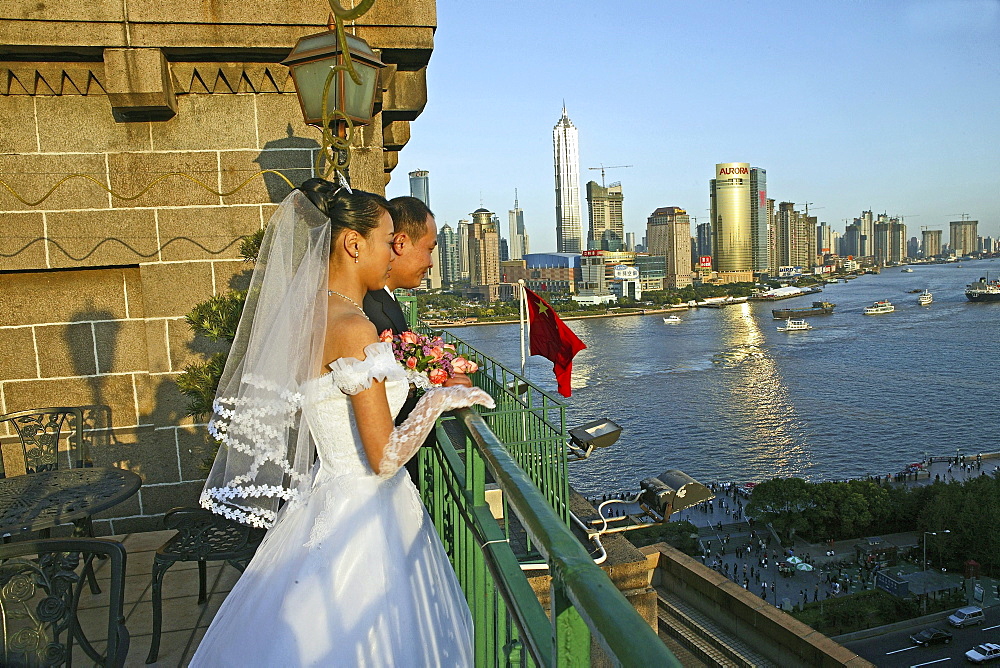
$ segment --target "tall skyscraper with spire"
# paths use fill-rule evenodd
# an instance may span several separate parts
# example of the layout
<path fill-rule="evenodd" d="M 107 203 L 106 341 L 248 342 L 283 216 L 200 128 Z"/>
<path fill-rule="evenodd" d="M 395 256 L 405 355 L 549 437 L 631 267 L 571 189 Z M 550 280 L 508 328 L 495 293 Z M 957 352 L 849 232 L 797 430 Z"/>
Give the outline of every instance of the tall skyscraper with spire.
<path fill-rule="evenodd" d="M 515 188 L 515 197 L 514 208 L 508 212 L 509 216 L 509 253 L 510 259 L 522 259 L 523 255 L 530 252 L 528 246 L 528 238 L 525 229 L 523 211 L 519 208 L 517 195 L 517 191 Z"/>
<path fill-rule="evenodd" d="M 580 204 L 578 132 L 569 118 L 564 103 L 561 117 L 553 129 L 553 139 L 556 209 L 556 230 L 557 252 L 573 252 L 578 253 L 585 249 L 583 241 L 581 208 Z"/>

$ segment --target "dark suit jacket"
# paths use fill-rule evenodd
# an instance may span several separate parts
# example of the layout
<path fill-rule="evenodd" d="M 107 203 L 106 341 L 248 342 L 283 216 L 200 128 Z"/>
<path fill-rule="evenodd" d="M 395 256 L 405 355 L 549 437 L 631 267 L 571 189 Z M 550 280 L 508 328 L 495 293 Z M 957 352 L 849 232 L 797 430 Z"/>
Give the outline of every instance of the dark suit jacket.
<path fill-rule="evenodd" d="M 405 316 L 397 301 L 383 289 L 367 292 L 363 302 L 363 309 L 368 318 L 375 324 L 379 334 L 388 328 L 395 336 L 409 329 Z M 397 415 L 395 421 L 396 426 L 400 424 L 409 416 L 418 398 L 411 393 Z"/>
<path fill-rule="evenodd" d="M 380 335 L 386 329 L 391 330 L 393 334 L 397 335 L 409 329 L 405 316 L 397 301 L 383 289 L 368 292 L 363 301 L 363 310 L 368 317 L 375 325 Z"/>

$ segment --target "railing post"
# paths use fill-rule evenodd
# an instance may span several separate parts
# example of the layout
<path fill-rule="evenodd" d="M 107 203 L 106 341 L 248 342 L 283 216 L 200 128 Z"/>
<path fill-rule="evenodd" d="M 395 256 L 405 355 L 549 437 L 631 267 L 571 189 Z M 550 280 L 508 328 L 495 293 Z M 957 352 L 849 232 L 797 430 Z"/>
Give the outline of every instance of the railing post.
<path fill-rule="evenodd" d="M 590 632 L 585 622 L 570 600 L 564 587 L 554 572 L 550 587 L 554 650 L 555 660 L 554 665 L 558 668 L 586 668 L 590 666 L 591 651 Z"/>

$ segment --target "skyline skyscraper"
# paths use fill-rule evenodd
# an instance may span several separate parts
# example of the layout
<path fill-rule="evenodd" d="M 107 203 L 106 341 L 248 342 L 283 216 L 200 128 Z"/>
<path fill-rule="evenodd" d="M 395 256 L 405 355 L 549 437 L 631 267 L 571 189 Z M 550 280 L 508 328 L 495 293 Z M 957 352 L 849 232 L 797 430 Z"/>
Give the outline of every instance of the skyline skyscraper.
<path fill-rule="evenodd" d="M 750 164 L 741 162 L 716 164 L 715 178 L 710 181 L 710 196 L 713 243 L 713 268 L 719 272 L 748 272 L 753 270 L 752 248 Z"/>
<path fill-rule="evenodd" d="M 769 229 L 770 219 L 768 215 L 767 197 L 766 172 L 763 168 L 751 167 L 750 172 L 750 222 L 752 267 L 754 272 L 767 272 L 769 268 Z"/>
<path fill-rule="evenodd" d="M 500 278 L 500 238 L 494 213 L 484 208 L 479 208 L 471 214 L 473 219 L 469 227 L 469 238 L 468 236 L 470 285 L 474 287 L 479 286 L 494 286 L 499 284 Z"/>
<path fill-rule="evenodd" d="M 457 245 L 458 264 L 459 270 L 458 275 L 460 280 L 469 280 L 470 276 L 469 239 L 470 234 L 469 230 L 471 223 L 468 219 L 463 219 L 458 221 L 458 229 L 457 236 L 458 240 Z"/>
<path fill-rule="evenodd" d="M 776 249 L 778 267 L 785 266 L 800 267 L 806 270 L 816 265 L 817 246 L 816 236 L 817 228 L 817 218 L 796 210 L 794 202 L 781 202 L 777 213 L 775 217 Z"/>
<path fill-rule="evenodd" d="M 410 192 L 411 196 L 421 200 L 424 204 L 430 207 L 429 188 L 429 172 L 425 170 L 415 170 L 408 173 L 409 178 Z"/>
<path fill-rule="evenodd" d="M 613 183 L 605 187 L 598 185 L 595 181 L 591 181 L 586 184 L 589 228 L 587 248 L 612 251 L 624 250 L 623 194 L 620 182 Z"/>
<path fill-rule="evenodd" d="M 459 280 L 458 257 L 458 240 L 456 232 L 449 224 L 445 223 L 438 232 L 438 245 L 440 260 L 440 265 L 442 282 L 448 284 L 453 284 Z"/>
<path fill-rule="evenodd" d="M 978 237 L 978 220 L 962 220 L 949 222 L 950 230 L 949 245 L 953 253 L 960 256 L 977 251 L 979 246 Z"/>
<path fill-rule="evenodd" d="M 553 142 L 556 208 L 556 232 L 557 252 L 580 252 L 585 250 L 582 232 L 582 222 L 579 187 L 579 158 L 578 131 L 568 117 L 564 104 L 561 117 L 553 129 Z"/>
<path fill-rule="evenodd" d="M 664 286 L 671 288 L 679 288 L 691 285 L 691 247 L 690 218 L 684 209 L 677 207 L 659 207 L 647 219 L 648 254 L 652 256 L 663 256 L 665 265 L 664 270 Z"/>
<path fill-rule="evenodd" d="M 508 211 L 509 221 L 509 247 L 510 259 L 522 259 L 524 255 L 530 253 L 528 240 L 528 236 L 525 229 L 523 212 L 519 207 L 518 202 L 517 191 L 515 188 L 515 197 L 514 208 Z"/>
<path fill-rule="evenodd" d="M 942 230 L 922 230 L 922 243 L 921 245 L 924 258 L 939 256 L 942 252 Z"/>

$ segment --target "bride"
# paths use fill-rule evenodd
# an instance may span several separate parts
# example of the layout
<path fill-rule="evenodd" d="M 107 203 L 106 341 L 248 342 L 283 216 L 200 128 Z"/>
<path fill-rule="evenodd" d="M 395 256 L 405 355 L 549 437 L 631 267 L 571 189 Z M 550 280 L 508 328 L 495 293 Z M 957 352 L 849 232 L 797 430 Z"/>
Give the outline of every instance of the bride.
<path fill-rule="evenodd" d="M 381 289 L 391 268 L 393 227 L 384 198 L 312 178 L 282 201 L 267 227 L 234 343 L 221 380 L 209 429 L 222 445 L 201 497 L 202 505 L 229 518 L 269 529 L 256 555 L 219 610 L 192 659 L 191 666 L 467 666 L 473 664 L 472 625 L 469 610 L 447 556 L 403 464 L 416 453 L 442 411 L 476 404 L 493 407 L 492 399 L 478 388 L 452 387 L 428 389 L 404 423 L 394 428 L 393 417 L 408 396 L 406 375 L 359 306 L 368 290 Z"/>

